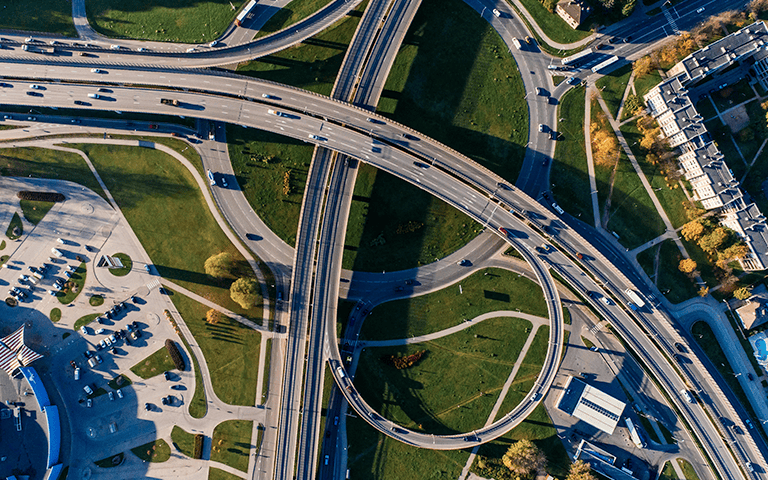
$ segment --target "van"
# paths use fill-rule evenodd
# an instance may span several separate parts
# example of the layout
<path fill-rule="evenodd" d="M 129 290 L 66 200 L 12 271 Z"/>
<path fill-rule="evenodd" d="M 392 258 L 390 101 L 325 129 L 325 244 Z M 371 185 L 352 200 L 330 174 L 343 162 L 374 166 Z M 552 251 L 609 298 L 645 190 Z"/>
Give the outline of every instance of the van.
<path fill-rule="evenodd" d="M 97 362 L 94 357 L 92 357 L 88 359 L 88 364 L 91 368 L 95 368 L 97 364 Z"/>
<path fill-rule="evenodd" d="M 59 258 L 63 256 L 63 253 L 57 249 L 56 248 L 52 248 L 51 252 L 57 257 Z"/>
<path fill-rule="evenodd" d="M 346 378 L 346 374 L 343 367 L 339 366 L 338 368 L 337 366 L 337 373 L 341 379 Z"/>
<path fill-rule="evenodd" d="M 110 48 L 112 50 L 120 50 L 121 47 L 118 45 L 111 45 Z"/>
<path fill-rule="evenodd" d="M 95 93 L 89 93 L 88 96 L 90 98 L 97 99 L 101 98 L 99 97 L 101 96 Z"/>
<path fill-rule="evenodd" d="M 685 389 L 681 389 L 680 394 L 685 398 L 688 403 L 695 403 L 693 398 L 689 391 L 688 391 Z"/>
<path fill-rule="evenodd" d="M 80 379 L 80 367 L 76 367 L 74 370 L 74 380 L 76 381 Z"/>
<path fill-rule="evenodd" d="M 494 16 L 499 17 L 501 16 L 501 12 L 497 9 L 493 9 L 492 11 Z"/>

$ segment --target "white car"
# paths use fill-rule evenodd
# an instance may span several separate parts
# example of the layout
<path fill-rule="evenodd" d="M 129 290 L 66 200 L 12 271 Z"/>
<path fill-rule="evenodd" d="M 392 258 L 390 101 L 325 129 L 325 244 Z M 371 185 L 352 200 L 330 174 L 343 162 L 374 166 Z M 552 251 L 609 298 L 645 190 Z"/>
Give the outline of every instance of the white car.
<path fill-rule="evenodd" d="M 196 47 L 191 47 L 186 50 L 187 53 L 191 53 L 196 51 Z"/>
<path fill-rule="evenodd" d="M 95 73 L 99 74 L 104 72 L 102 70 L 97 68 L 95 68 L 91 69 L 92 74 L 93 73 Z"/>
<path fill-rule="evenodd" d="M 118 45 L 112 45 L 111 44 L 110 49 L 115 50 L 119 50 L 122 48 Z"/>
<path fill-rule="evenodd" d="M 90 385 L 85 385 L 83 388 L 84 392 L 88 395 L 94 394 L 93 393 L 93 391 Z"/>
<path fill-rule="evenodd" d="M 117 393 L 118 398 L 122 399 L 124 396 L 122 392 L 123 391 L 119 389 L 118 388 Z"/>
<path fill-rule="evenodd" d="M 95 93 L 89 93 L 88 96 L 90 98 L 96 99 L 100 99 L 102 97 L 99 94 Z"/>
<path fill-rule="evenodd" d="M 499 10 L 495 9 L 492 10 L 494 11 L 492 11 L 494 15 L 494 16 L 499 17 L 501 16 L 501 14 Z"/>
<path fill-rule="evenodd" d="M 219 42 L 217 41 L 219 40 L 215 40 L 209 43 L 209 47 L 211 47 L 212 48 L 217 46 Z"/>
<path fill-rule="evenodd" d="M 705 7 L 701 7 L 697 9 L 696 11 L 697 15 L 698 13 L 702 13 L 705 9 Z"/>
<path fill-rule="evenodd" d="M 147 51 L 147 49 L 143 47 L 140 47 L 136 50 L 139 52 L 143 52 Z"/>
<path fill-rule="evenodd" d="M 85 325 L 84 325 L 80 327 L 80 330 L 81 334 L 86 335 L 87 335 L 87 329 Z"/>
<path fill-rule="evenodd" d="M 102 334 L 105 333 L 105 329 L 104 328 L 100 328 L 94 333 L 98 334 Z"/>

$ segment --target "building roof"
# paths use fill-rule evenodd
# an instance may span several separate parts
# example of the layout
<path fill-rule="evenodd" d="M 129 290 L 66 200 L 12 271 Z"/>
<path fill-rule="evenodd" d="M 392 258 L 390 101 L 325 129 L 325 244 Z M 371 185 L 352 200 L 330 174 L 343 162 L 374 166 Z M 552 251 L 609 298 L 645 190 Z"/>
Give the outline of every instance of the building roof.
<path fill-rule="evenodd" d="M 590 465 L 590 467 L 598 473 L 612 480 L 635 480 L 634 476 L 619 468 L 614 465 L 616 457 L 582 439 L 574 456 L 574 461 L 581 459 Z"/>
<path fill-rule="evenodd" d="M 561 410 L 609 434 L 613 433 L 623 412 L 626 404 L 612 397 L 598 389 L 589 385 L 577 378 L 569 376 L 557 406 Z"/>
<path fill-rule="evenodd" d="M 578 24 L 581 24 L 586 17 L 591 13 L 591 7 L 580 0 L 560 0 L 557 5 Z"/>
<path fill-rule="evenodd" d="M 43 357 L 27 346 L 24 342 L 24 333 L 25 327 L 23 324 L 18 330 L 0 340 L 0 369 L 5 370 L 10 376 L 18 368 L 29 364 L 35 360 Z"/>

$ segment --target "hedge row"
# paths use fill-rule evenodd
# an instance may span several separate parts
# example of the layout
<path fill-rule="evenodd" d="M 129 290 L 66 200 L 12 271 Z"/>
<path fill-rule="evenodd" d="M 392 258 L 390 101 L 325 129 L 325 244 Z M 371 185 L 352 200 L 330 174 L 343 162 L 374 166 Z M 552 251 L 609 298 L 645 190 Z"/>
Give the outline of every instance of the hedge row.
<path fill-rule="evenodd" d="M 204 439 L 204 435 L 199 433 L 194 435 L 194 440 L 193 459 L 200 459 L 202 458 Z"/>
<path fill-rule="evenodd" d="M 17 197 L 22 200 L 44 201 L 47 202 L 63 202 L 66 198 L 63 194 L 55 192 L 39 192 L 25 191 L 21 191 L 17 193 Z"/>
<path fill-rule="evenodd" d="M 166 339 L 165 346 L 168 352 L 171 359 L 178 370 L 183 371 L 185 370 L 185 363 L 175 343 L 171 339 Z"/>

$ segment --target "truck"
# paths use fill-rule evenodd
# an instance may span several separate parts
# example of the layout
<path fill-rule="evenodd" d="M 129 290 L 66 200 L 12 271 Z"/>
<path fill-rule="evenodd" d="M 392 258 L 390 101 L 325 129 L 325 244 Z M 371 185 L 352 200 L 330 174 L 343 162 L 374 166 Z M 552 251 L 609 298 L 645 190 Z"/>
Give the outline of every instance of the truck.
<path fill-rule="evenodd" d="M 638 308 L 633 308 L 634 311 L 645 306 L 645 302 L 643 300 L 636 292 L 630 289 L 625 289 L 625 293 L 630 299 L 633 303 L 628 304 L 632 309 L 633 304 Z"/>
<path fill-rule="evenodd" d="M 626 424 L 630 434 L 630 437 L 635 444 L 638 448 L 642 448 L 646 447 L 646 443 L 642 437 L 639 431 L 634 425 L 630 418 L 626 418 Z"/>
<path fill-rule="evenodd" d="M 24 44 L 21 49 L 32 53 L 49 54 L 53 54 L 57 51 L 55 46 L 39 45 Z"/>
<path fill-rule="evenodd" d="M 242 23 L 249 15 L 253 9 L 257 2 L 256 0 L 251 0 L 246 6 L 237 16 L 235 22 L 236 26 L 242 26 Z"/>
<path fill-rule="evenodd" d="M 161 101 L 161 104 L 176 106 L 179 106 L 180 102 L 176 99 L 171 99 L 161 98 L 160 103 Z"/>

